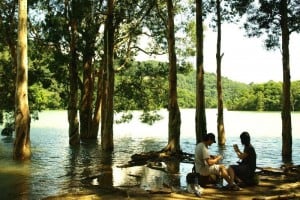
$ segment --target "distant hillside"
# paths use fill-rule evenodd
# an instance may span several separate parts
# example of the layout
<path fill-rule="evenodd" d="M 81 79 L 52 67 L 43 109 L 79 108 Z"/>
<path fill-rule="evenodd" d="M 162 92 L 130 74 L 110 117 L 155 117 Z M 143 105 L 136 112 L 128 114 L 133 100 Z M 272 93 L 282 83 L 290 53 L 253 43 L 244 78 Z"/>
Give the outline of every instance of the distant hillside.
<path fill-rule="evenodd" d="M 231 80 L 225 77 L 222 78 L 224 107 L 230 110 L 242 110 L 265 111 L 277 111 L 281 110 L 281 98 L 282 82 L 269 81 L 265 83 L 255 84 L 256 83 L 247 84 Z M 178 91 L 179 103 L 180 107 L 185 108 L 195 108 L 195 94 L 196 88 L 195 73 L 194 71 L 184 75 L 182 74 L 178 74 Z M 207 108 L 217 108 L 217 95 L 216 78 L 216 74 L 212 73 L 205 73 L 205 99 Z M 291 84 L 291 102 L 293 111 L 300 111 L 300 81 L 292 81 Z"/>
<path fill-rule="evenodd" d="M 196 81 L 195 72 L 193 71 L 186 75 L 180 74 L 178 76 L 178 91 L 179 101 L 180 107 L 195 107 L 195 101 Z M 230 103 L 240 96 L 240 93 L 244 91 L 244 92 L 249 90 L 250 86 L 244 83 L 233 81 L 225 77 L 222 78 L 223 90 L 223 95 L 225 104 L 229 104 L 226 107 L 230 106 Z M 205 73 L 205 95 L 206 107 L 211 108 L 217 108 L 217 93 L 216 78 L 217 80 L 216 74 L 212 73 Z"/>

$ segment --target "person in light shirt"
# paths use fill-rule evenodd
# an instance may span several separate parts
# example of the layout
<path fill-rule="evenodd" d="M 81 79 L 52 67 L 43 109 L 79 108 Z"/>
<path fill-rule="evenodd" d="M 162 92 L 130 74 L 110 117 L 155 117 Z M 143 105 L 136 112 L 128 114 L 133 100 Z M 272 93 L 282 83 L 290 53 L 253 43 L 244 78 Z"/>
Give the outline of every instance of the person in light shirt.
<path fill-rule="evenodd" d="M 233 182 L 233 180 L 229 175 L 227 170 L 225 166 L 221 164 L 218 162 L 222 159 L 222 155 L 212 156 L 210 155 L 208 147 L 212 145 L 212 144 L 217 142 L 215 140 L 215 136 L 213 133 L 209 133 L 204 136 L 203 141 L 197 144 L 195 150 L 195 168 L 197 173 L 198 173 L 202 176 L 208 176 L 213 175 L 220 176 L 226 180 L 228 184 L 224 187 L 227 189 L 234 190 L 236 191 L 241 189 Z"/>

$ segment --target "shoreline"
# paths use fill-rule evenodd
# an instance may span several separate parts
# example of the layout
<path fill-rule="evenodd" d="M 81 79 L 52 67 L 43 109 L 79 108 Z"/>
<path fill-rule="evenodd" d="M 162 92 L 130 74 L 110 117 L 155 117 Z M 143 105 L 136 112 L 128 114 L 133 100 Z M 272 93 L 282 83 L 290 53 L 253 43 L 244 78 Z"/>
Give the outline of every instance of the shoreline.
<path fill-rule="evenodd" d="M 293 199 L 300 200 L 300 184 L 299 180 L 300 174 L 300 166 L 296 166 L 293 171 L 285 171 L 285 169 L 266 168 L 259 173 L 260 183 L 256 186 L 254 186 L 243 188 L 239 191 L 231 191 L 219 189 L 211 185 L 205 188 L 200 198 L 205 199 L 217 200 L 221 199 L 226 200 L 238 199 L 245 200 L 270 200 Z M 69 192 L 67 191 L 62 194 L 60 194 L 43 198 L 45 200 L 59 200 L 63 199 L 66 200 L 77 199 L 82 200 L 121 199 L 140 200 L 144 199 L 155 200 L 171 200 L 175 199 L 180 200 L 184 199 L 189 200 L 199 199 L 199 197 L 187 192 L 186 189 L 178 188 L 171 188 L 173 187 L 164 185 L 164 187 L 157 190 L 147 191 L 135 186 L 120 188 L 107 188 L 87 187 L 85 192 Z"/>

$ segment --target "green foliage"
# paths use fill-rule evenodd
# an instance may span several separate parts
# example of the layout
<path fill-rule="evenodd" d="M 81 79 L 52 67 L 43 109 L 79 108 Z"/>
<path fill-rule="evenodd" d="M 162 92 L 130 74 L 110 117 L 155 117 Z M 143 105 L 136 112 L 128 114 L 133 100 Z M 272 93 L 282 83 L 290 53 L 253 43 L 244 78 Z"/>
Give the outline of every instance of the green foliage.
<path fill-rule="evenodd" d="M 295 110 L 299 111 L 300 109 L 300 81 L 295 81 L 291 83 L 291 96 L 292 110 L 295 111 Z"/>
<path fill-rule="evenodd" d="M 31 107 L 31 109 L 36 110 L 43 110 L 50 109 L 52 110 L 59 109 L 62 107 L 60 102 L 62 101 L 57 91 L 51 91 L 51 88 L 45 88 L 41 85 L 37 83 L 34 83 L 29 89 L 29 99 Z"/>
<path fill-rule="evenodd" d="M 143 112 L 143 113 L 140 117 L 141 122 L 146 123 L 150 125 L 151 125 L 155 122 L 162 119 L 162 116 L 156 113 L 158 112 L 154 111 L 149 111 L 151 112 L 146 111 L 148 112 Z"/>
<path fill-rule="evenodd" d="M 133 114 L 129 111 L 124 111 L 123 113 L 122 111 L 120 118 L 115 120 L 116 123 L 118 124 L 128 122 L 132 120 L 133 116 Z"/>
<path fill-rule="evenodd" d="M 166 63 L 162 63 L 153 61 L 147 62 L 136 62 L 132 63 L 128 69 L 123 71 L 119 73 L 116 79 L 115 100 L 115 107 L 116 111 L 136 110 L 140 110 L 149 111 L 159 109 L 167 104 L 167 79 L 168 67 Z"/>
<path fill-rule="evenodd" d="M 31 1 L 30 5 L 29 46 L 29 102 L 31 110 L 58 109 L 63 109 L 67 108 L 69 83 L 68 74 L 68 65 L 71 59 L 69 54 L 70 44 L 70 19 L 78 19 L 77 33 L 78 75 L 81 78 L 83 56 L 86 51 L 93 51 L 95 68 L 101 65 L 103 50 L 101 30 L 99 26 L 105 20 L 105 3 L 101 1 L 70 1 L 66 2 L 55 0 L 47 0 L 43 1 Z M 143 34 L 148 35 L 153 42 L 151 53 L 166 53 L 167 48 L 166 31 L 166 9 L 164 1 L 128 1 L 116 2 L 115 23 L 116 27 L 115 60 L 115 65 L 121 66 L 126 65 L 121 71 L 117 71 L 114 104 L 116 112 L 132 110 L 141 110 L 145 112 L 140 118 L 150 123 L 159 118 L 153 111 L 168 107 L 168 64 L 153 61 L 141 62 L 130 62 L 131 56 L 136 54 L 137 37 Z M 185 12 L 187 17 L 181 14 L 176 23 L 176 40 L 178 64 L 178 100 L 180 108 L 194 108 L 196 103 L 195 72 L 193 67 L 186 58 L 195 54 L 195 23 L 188 19 L 194 19 L 194 2 L 190 5 L 185 5 L 176 0 L 175 9 L 176 14 Z M 246 84 L 232 81 L 227 78 L 222 78 L 224 106 L 230 110 L 281 110 L 282 83 L 272 81 L 260 84 Z M 278 20 L 279 10 L 279 0 L 271 1 L 260 1 L 259 7 L 252 4 L 253 0 L 240 1 L 234 0 L 223 5 L 223 20 L 233 20 L 236 13 L 242 15 L 247 12 L 249 19 L 245 26 L 250 36 L 258 36 L 264 32 L 267 33 L 266 45 L 270 47 L 276 46 L 280 36 Z M 11 38 L 15 43 L 17 30 L 16 23 L 16 12 L 13 1 L 4 1 L 0 5 L 1 14 L 0 45 L 0 109 L 14 110 L 14 76 L 12 56 L 7 42 Z M 212 73 L 205 73 L 205 102 L 207 108 L 217 108 L 217 101 L 216 75 Z M 299 32 L 299 7 L 296 0 L 289 1 L 289 18 L 290 32 L 294 31 Z M 291 92 L 292 110 L 300 110 L 300 80 L 292 83 Z M 206 12 L 212 11 L 217 1 L 211 0 L 206 2 Z M 94 47 L 88 45 L 95 34 L 99 34 Z M 125 113 L 121 120 L 128 121 L 133 117 L 130 113 Z M 232 13 L 228 12 L 230 5 Z M 6 30 L 10 37 L 7 39 Z M 256 14 L 259 8 L 260 15 Z M 12 16 L 8 17 L 9 11 Z"/>
<path fill-rule="evenodd" d="M 282 82 L 278 82 L 270 81 L 266 83 L 254 84 L 248 84 L 232 81 L 225 77 L 222 78 L 223 88 L 223 96 L 225 108 L 229 110 L 238 110 L 261 111 L 281 111 Z M 193 71 L 186 75 L 178 74 L 178 98 L 179 104 L 181 108 L 195 108 L 195 72 Z M 217 106 L 216 74 L 211 73 L 205 73 L 205 99 L 207 108 L 216 108 Z M 293 105 L 292 110 L 299 111 L 300 109 L 300 81 L 292 82 L 291 93 Z"/>
<path fill-rule="evenodd" d="M 168 74 L 168 67 L 167 63 L 163 63 L 154 61 L 149 61 L 147 62 L 133 62 L 128 65 L 126 70 L 122 71 L 117 75 L 116 80 L 116 86 L 114 100 L 114 107 L 117 112 L 122 112 L 130 110 L 143 110 L 144 112 L 140 117 L 141 121 L 147 123 L 151 124 L 155 121 L 160 119 L 160 116 L 156 113 L 152 111 L 154 111 L 164 107 L 167 105 L 168 91 L 168 84 L 167 80 Z M 130 119 L 130 115 L 126 114 L 118 121 L 127 121 Z"/>
<path fill-rule="evenodd" d="M 264 37 L 265 47 L 268 49 L 272 49 L 280 47 L 281 43 L 281 39 L 282 33 L 281 26 L 283 22 L 282 15 L 283 8 L 281 4 L 284 1 L 278 0 L 260 0 L 259 3 L 253 0 L 246 0 L 242 1 L 236 0 L 231 1 L 231 7 L 234 12 L 238 12 L 240 16 L 246 15 L 246 19 L 244 23 L 244 27 L 249 37 Z M 299 22 L 300 18 L 299 11 L 300 13 L 299 0 L 291 0 L 287 2 L 288 22 L 289 35 L 293 32 L 300 32 L 300 27 Z"/>
<path fill-rule="evenodd" d="M 12 63 L 10 59 L 9 53 L 7 48 L 3 47 L 2 51 L 0 51 L 0 97 L 1 95 L 0 102 L 0 110 L 13 110 L 14 106 L 14 87 L 14 79 L 12 67 Z"/>
<path fill-rule="evenodd" d="M 260 97 L 260 104 L 264 104 L 263 105 L 264 110 L 273 111 L 282 109 L 281 108 L 281 83 L 270 81 L 268 82 L 263 84 L 259 84 L 253 85 L 253 89 L 256 96 Z"/>

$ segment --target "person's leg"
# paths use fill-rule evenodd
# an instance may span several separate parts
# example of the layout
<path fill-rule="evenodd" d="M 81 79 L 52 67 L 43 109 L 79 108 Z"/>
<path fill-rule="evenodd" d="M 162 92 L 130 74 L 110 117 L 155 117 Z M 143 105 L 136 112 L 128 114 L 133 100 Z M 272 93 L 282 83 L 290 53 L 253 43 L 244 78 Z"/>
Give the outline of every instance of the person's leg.
<path fill-rule="evenodd" d="M 232 166 L 229 166 L 228 170 L 228 174 L 233 182 L 234 182 L 237 177 L 236 178 L 234 170 Z"/>
<path fill-rule="evenodd" d="M 219 169 L 220 171 L 220 175 L 226 180 L 229 185 L 233 185 L 233 180 L 228 172 L 225 167 L 226 166 L 220 165 Z"/>
<path fill-rule="evenodd" d="M 237 186 L 234 182 L 234 172 L 233 168 L 232 171 L 228 172 L 230 171 L 226 169 L 224 165 L 220 166 L 220 171 L 221 175 L 228 183 L 228 184 L 225 188 L 236 191 L 240 190 L 239 186 Z M 231 175 L 229 174 L 232 173 Z"/>

